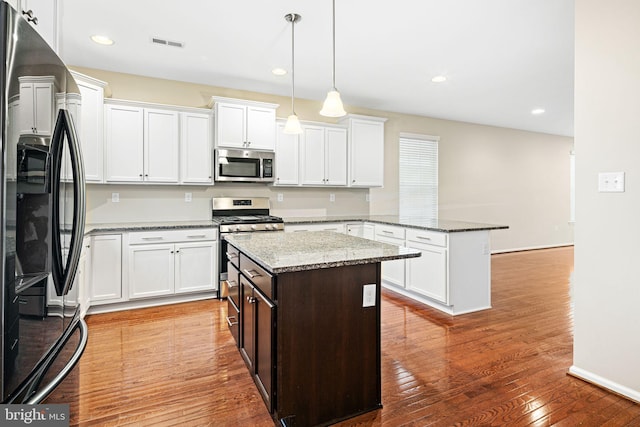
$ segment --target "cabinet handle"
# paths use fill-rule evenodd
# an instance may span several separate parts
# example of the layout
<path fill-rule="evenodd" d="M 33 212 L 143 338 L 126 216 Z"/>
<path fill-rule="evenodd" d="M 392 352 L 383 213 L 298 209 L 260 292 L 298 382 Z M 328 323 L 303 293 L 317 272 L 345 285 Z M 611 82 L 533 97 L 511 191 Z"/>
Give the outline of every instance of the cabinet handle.
<path fill-rule="evenodd" d="M 257 301 L 255 297 L 251 296 L 247 296 L 246 299 L 249 304 L 253 304 Z"/>
<path fill-rule="evenodd" d="M 205 234 L 201 234 L 199 235 L 190 235 L 186 237 L 188 238 L 205 238 L 206 236 Z"/>
<path fill-rule="evenodd" d="M 12 303 L 13 304 L 14 304 L 18 301 L 19 297 L 19 295 L 16 295 L 13 300 Z"/>
<path fill-rule="evenodd" d="M 11 346 L 11 350 L 13 350 L 16 346 L 19 340 L 20 339 L 16 338 Z"/>
<path fill-rule="evenodd" d="M 432 240 L 431 238 L 422 236 L 416 236 L 416 238 L 429 241 Z"/>
<path fill-rule="evenodd" d="M 19 304 L 25 305 L 28 304 L 28 300 L 24 299 L 20 298 L 22 299 L 19 299 Z"/>
<path fill-rule="evenodd" d="M 254 270 L 250 270 L 244 269 L 243 271 L 247 276 L 248 274 L 249 278 L 253 279 L 253 278 L 262 276 L 262 275 L 258 273 Z"/>
<path fill-rule="evenodd" d="M 28 11 L 22 11 L 23 15 L 25 15 L 28 22 L 32 22 L 34 25 L 38 25 L 38 19 L 36 16 L 35 18 L 33 12 L 30 8 Z"/>
<path fill-rule="evenodd" d="M 229 289 L 237 287 L 237 282 L 230 280 L 227 281 L 228 287 Z"/>
<path fill-rule="evenodd" d="M 232 253 L 226 252 L 226 255 L 229 260 L 235 258 L 239 257 L 237 253 Z"/>
<path fill-rule="evenodd" d="M 157 240 L 161 240 L 164 238 L 162 237 L 142 237 L 142 240 L 153 240 L 153 241 Z"/>
<path fill-rule="evenodd" d="M 395 234 L 391 231 L 385 230 L 382 230 L 383 233 L 388 234 Z"/>
<path fill-rule="evenodd" d="M 238 322 L 236 321 L 232 322 L 231 319 L 235 319 L 235 316 L 227 316 L 226 319 L 229 326 L 230 327 L 232 327 L 238 324 Z"/>

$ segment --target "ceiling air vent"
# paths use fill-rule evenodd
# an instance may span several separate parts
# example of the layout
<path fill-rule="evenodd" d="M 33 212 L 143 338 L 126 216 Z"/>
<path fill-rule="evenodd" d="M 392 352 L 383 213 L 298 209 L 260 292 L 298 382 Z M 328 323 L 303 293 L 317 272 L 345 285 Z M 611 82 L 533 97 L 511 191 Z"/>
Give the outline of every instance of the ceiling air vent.
<path fill-rule="evenodd" d="M 163 39 L 159 37 L 152 37 L 151 41 L 155 44 L 182 48 L 184 47 L 184 43 L 182 42 L 174 41 Z"/>

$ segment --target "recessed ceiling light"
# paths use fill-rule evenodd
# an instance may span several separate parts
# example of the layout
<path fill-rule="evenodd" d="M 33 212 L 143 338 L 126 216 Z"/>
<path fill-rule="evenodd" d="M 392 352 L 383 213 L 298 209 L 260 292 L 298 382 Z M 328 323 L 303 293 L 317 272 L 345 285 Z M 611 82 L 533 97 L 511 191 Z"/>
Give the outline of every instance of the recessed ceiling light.
<path fill-rule="evenodd" d="M 435 83 L 441 83 L 446 81 L 447 79 L 447 77 L 443 75 L 437 75 L 432 78 L 431 81 Z"/>
<path fill-rule="evenodd" d="M 96 43 L 103 45 L 113 45 L 114 41 L 108 37 L 107 36 L 97 35 L 92 35 L 90 39 Z"/>
<path fill-rule="evenodd" d="M 277 76 L 283 76 L 287 74 L 287 70 L 277 67 L 272 69 L 272 74 L 276 75 Z"/>
<path fill-rule="evenodd" d="M 531 111 L 531 114 L 535 115 L 539 115 L 545 113 L 545 109 L 541 108 L 536 108 Z"/>

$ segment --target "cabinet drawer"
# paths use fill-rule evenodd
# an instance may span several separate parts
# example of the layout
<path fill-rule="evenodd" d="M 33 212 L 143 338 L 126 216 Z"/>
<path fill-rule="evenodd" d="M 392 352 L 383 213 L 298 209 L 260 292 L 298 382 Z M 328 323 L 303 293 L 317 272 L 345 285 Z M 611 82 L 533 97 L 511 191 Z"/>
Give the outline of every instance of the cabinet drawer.
<path fill-rule="evenodd" d="M 239 323 L 240 315 L 239 311 L 237 307 L 231 299 L 228 299 L 228 311 L 226 319 L 231 333 L 235 341 L 237 346 L 240 347 Z"/>
<path fill-rule="evenodd" d="M 202 241 L 209 241 L 217 239 L 217 229 L 206 229 L 165 230 L 138 232 L 133 232 L 129 233 L 129 244 L 145 244 L 160 243 L 179 242 Z"/>
<path fill-rule="evenodd" d="M 376 224 L 375 227 L 375 236 L 390 237 L 398 239 L 405 239 L 405 229 L 400 227 L 389 226 Z"/>
<path fill-rule="evenodd" d="M 406 239 L 409 241 L 445 247 L 447 246 L 447 233 L 437 232 L 433 231 L 423 230 L 408 229 L 406 233 Z"/>
<path fill-rule="evenodd" d="M 240 255 L 239 250 L 231 245 L 227 245 L 226 256 L 227 259 L 229 263 L 233 265 L 237 268 L 239 268 L 240 264 L 239 263 L 239 257 Z"/>
<path fill-rule="evenodd" d="M 273 293 L 272 276 L 261 267 L 243 254 L 240 254 L 240 272 L 246 277 L 270 299 L 273 300 Z"/>

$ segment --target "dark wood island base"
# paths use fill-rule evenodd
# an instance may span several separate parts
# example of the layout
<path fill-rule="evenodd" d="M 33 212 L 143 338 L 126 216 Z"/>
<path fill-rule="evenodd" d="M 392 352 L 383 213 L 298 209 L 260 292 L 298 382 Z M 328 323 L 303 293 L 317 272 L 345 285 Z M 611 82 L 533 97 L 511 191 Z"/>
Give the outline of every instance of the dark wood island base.
<path fill-rule="evenodd" d="M 276 276 L 277 288 L 276 354 L 277 364 L 276 406 L 273 413 L 274 419 L 283 420 L 283 425 L 307 426 L 331 424 L 381 407 L 380 304 L 380 263 L 375 263 L 280 274 Z M 363 307 L 363 287 L 367 284 L 375 284 L 375 306 Z"/>
<path fill-rule="evenodd" d="M 420 256 L 418 251 L 331 232 L 267 233 L 228 234 L 228 322 L 241 354 L 276 425 L 301 427 L 329 425 L 382 407 L 381 400 L 381 260 Z"/>

